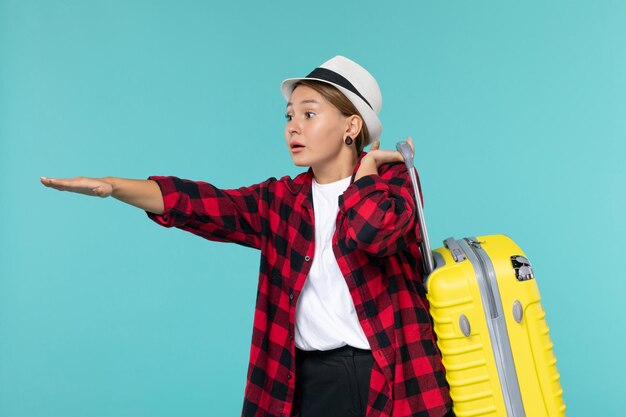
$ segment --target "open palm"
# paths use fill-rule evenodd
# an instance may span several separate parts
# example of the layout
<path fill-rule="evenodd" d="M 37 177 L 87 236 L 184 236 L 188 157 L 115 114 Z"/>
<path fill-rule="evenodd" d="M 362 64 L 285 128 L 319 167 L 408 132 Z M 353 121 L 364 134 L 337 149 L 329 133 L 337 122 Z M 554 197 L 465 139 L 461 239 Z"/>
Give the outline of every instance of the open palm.
<path fill-rule="evenodd" d="M 62 191 L 67 191 L 92 196 L 107 197 L 111 196 L 113 189 L 111 184 L 100 179 L 83 177 L 77 177 L 69 179 L 60 179 L 41 177 L 41 182 L 44 186 L 56 189 Z"/>

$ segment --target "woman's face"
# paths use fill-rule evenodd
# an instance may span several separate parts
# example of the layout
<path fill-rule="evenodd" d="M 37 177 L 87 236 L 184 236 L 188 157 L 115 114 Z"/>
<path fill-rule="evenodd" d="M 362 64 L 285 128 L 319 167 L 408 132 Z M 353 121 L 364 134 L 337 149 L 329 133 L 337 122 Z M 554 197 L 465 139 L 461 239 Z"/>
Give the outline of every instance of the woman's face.
<path fill-rule="evenodd" d="M 339 110 L 329 102 L 319 93 L 308 86 L 300 85 L 295 88 L 287 105 L 285 133 L 286 141 L 293 161 L 296 166 L 325 166 L 338 162 L 339 153 L 344 145 L 343 140 L 348 127 L 347 118 L 341 114 Z"/>

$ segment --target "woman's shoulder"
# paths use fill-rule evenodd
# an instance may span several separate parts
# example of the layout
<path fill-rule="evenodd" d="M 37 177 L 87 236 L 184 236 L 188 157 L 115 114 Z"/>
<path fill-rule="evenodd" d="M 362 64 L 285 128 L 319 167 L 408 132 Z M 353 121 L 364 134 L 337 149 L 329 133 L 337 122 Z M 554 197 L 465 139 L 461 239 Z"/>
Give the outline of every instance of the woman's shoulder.
<path fill-rule="evenodd" d="M 298 194 L 305 186 L 311 186 L 312 180 L 312 175 L 311 170 L 304 172 L 299 174 L 292 178 L 290 175 L 286 175 L 275 181 L 274 186 L 283 188 L 288 191 L 290 191 L 294 194 Z"/>
<path fill-rule="evenodd" d="M 275 197 L 283 197 L 290 194 L 297 195 L 302 191 L 306 191 L 306 186 L 310 189 L 312 181 L 312 175 L 308 172 L 304 172 L 293 177 L 286 175 L 279 178 L 271 177 L 257 184 L 241 188 L 248 189 L 256 189 L 260 192 L 267 191 Z"/>

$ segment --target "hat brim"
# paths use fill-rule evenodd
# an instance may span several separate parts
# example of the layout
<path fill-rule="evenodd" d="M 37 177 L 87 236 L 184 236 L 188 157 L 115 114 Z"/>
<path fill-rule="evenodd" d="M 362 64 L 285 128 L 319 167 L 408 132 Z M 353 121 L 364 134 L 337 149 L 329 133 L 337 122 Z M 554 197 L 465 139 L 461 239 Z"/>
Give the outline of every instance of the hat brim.
<path fill-rule="evenodd" d="M 286 101 L 288 102 L 296 84 L 301 81 L 319 81 L 333 86 L 343 93 L 355 106 L 363 118 L 369 133 L 369 140 L 363 145 L 367 146 L 379 139 L 382 133 L 382 126 L 378 116 L 371 107 L 367 104 L 357 95 L 345 88 L 341 86 L 323 79 L 313 78 L 290 78 L 283 81 L 281 85 L 281 91 Z"/>

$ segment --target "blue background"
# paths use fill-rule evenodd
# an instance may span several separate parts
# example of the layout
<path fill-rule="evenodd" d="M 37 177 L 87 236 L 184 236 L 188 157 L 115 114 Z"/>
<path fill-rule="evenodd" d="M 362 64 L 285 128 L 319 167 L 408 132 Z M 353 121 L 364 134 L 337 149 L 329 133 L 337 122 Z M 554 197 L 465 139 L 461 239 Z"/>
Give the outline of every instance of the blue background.
<path fill-rule="evenodd" d="M 294 175 L 303 170 L 292 165 L 283 137 L 284 101 L 278 89 L 282 79 L 305 74 L 337 53 L 347 56 L 367 67 L 377 77 L 384 95 L 382 147 L 391 148 L 408 134 L 415 139 L 431 239 L 438 245 L 445 237 L 503 233 L 515 238 L 534 264 L 553 338 L 569 416 L 622 416 L 626 403 L 623 393 L 625 327 L 621 318 L 625 289 L 623 249 L 626 170 L 623 159 L 626 122 L 625 3 L 617 1 L 452 1 L 344 2 L 58 1 L 0 0 L 0 407 L 1 417 L 198 416 L 231 416 L 240 414 L 246 373 L 260 254 L 248 248 L 205 241 L 192 235 L 158 227 L 139 210 L 116 201 L 57 192 L 40 186 L 38 177 L 107 176 L 138 178 L 159 174 L 209 181 L 223 188 L 254 184 L 271 176 Z"/>

